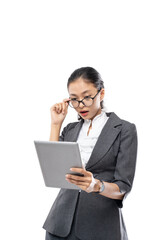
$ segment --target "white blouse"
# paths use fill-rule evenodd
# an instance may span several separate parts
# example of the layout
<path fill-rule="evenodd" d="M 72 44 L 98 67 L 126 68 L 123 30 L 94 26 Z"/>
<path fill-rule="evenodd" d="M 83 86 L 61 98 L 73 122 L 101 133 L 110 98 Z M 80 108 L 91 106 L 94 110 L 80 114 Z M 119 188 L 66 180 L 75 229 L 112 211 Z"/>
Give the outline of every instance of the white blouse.
<path fill-rule="evenodd" d="M 79 134 L 77 141 L 79 144 L 80 152 L 83 164 L 84 164 L 85 167 L 91 155 L 93 149 L 103 128 L 107 121 L 109 117 L 107 117 L 106 113 L 103 109 L 99 115 L 98 115 L 92 120 L 85 119 Z M 87 136 L 88 131 L 91 124 L 92 121 L 92 127 L 89 132 L 89 135 Z"/>

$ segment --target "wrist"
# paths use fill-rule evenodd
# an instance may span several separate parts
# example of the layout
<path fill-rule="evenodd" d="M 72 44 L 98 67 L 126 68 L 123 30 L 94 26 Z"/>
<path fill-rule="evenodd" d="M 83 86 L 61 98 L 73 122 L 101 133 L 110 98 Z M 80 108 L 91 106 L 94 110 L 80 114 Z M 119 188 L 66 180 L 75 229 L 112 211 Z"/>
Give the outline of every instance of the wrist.
<path fill-rule="evenodd" d="M 101 183 L 102 184 L 100 180 L 99 179 L 95 179 L 96 181 L 96 183 L 94 187 L 94 192 L 99 192 L 101 187 Z"/>
<path fill-rule="evenodd" d="M 97 183 L 95 185 L 95 191 L 93 192 L 98 193 L 99 193 L 103 192 L 105 188 L 104 181 L 95 179 L 97 180 Z"/>
<path fill-rule="evenodd" d="M 58 123 L 56 124 L 51 122 L 51 128 L 61 128 L 62 124 L 63 123 Z"/>

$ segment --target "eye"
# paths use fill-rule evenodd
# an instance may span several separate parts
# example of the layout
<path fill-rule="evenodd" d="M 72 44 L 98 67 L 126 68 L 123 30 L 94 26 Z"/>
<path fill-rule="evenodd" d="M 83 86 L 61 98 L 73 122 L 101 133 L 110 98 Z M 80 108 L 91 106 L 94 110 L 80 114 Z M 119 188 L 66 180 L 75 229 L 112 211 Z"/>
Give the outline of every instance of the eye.
<path fill-rule="evenodd" d="M 90 96 L 85 96 L 84 99 L 90 99 L 92 97 Z"/>
<path fill-rule="evenodd" d="M 71 98 L 71 101 L 77 101 L 77 99 L 75 98 Z"/>

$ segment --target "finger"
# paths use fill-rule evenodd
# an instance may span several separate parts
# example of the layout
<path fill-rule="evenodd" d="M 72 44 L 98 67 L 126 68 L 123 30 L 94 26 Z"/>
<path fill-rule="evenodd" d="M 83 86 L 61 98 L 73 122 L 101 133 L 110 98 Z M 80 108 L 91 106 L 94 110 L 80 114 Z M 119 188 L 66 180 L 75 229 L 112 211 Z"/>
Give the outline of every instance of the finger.
<path fill-rule="evenodd" d="M 59 114 L 61 112 L 62 108 L 62 103 L 59 103 Z"/>
<path fill-rule="evenodd" d="M 68 108 L 69 104 L 70 98 L 67 98 L 62 101 L 64 102 L 66 107 Z"/>
<path fill-rule="evenodd" d="M 81 176 L 83 177 L 72 174 L 67 174 L 66 177 L 70 179 L 79 181 L 83 181 L 91 183 L 92 179 L 91 177 L 85 177 Z"/>
<path fill-rule="evenodd" d="M 55 104 L 54 109 L 52 110 L 55 110 L 58 114 L 58 108 L 59 110 L 58 105 L 59 104 Z"/>
<path fill-rule="evenodd" d="M 65 101 L 64 103 L 65 105 L 65 109 L 68 109 L 69 103 L 69 101 Z"/>
<path fill-rule="evenodd" d="M 91 172 L 84 170 L 86 169 L 80 168 L 70 168 L 70 170 L 76 172 L 81 173 L 85 175 L 92 176 L 92 173 Z"/>
<path fill-rule="evenodd" d="M 86 187 L 86 190 L 90 185 L 90 184 L 86 182 L 82 182 L 70 179 L 65 179 L 68 181 L 78 186 L 79 185 L 84 186 L 82 187 Z"/>
<path fill-rule="evenodd" d="M 52 111 L 56 108 L 56 104 L 55 104 L 49 109 Z"/>
<path fill-rule="evenodd" d="M 59 103 L 56 104 L 56 109 L 57 113 L 60 113 L 61 111 L 61 104 Z"/>
<path fill-rule="evenodd" d="M 69 101 L 70 100 L 69 96 L 68 98 L 64 98 L 63 101 Z"/>
<path fill-rule="evenodd" d="M 54 104 L 56 105 L 53 105 L 53 107 L 51 107 L 50 111 L 51 109 L 51 112 L 56 111 L 57 113 L 57 104 Z"/>
<path fill-rule="evenodd" d="M 66 179 L 67 181 L 77 186 L 88 193 L 92 192 L 92 190 L 88 189 L 90 185 L 90 184 L 85 183 L 83 182 L 84 183 L 79 182 L 77 183 L 76 181 L 72 180 Z"/>
<path fill-rule="evenodd" d="M 62 103 L 57 103 L 51 106 L 50 110 L 52 111 L 55 110 L 57 111 L 60 110 L 62 111 L 64 109 L 62 108 L 68 106 L 68 103 L 67 102 L 71 99 L 67 98 L 65 99 L 64 99 Z M 65 103 L 67 104 L 62 104 Z"/>
<path fill-rule="evenodd" d="M 65 102 L 63 102 L 62 105 L 62 113 L 65 114 L 66 108 L 67 110 Z"/>
<path fill-rule="evenodd" d="M 70 101 L 70 98 L 67 98 L 63 99 L 64 102 L 66 102 Z"/>

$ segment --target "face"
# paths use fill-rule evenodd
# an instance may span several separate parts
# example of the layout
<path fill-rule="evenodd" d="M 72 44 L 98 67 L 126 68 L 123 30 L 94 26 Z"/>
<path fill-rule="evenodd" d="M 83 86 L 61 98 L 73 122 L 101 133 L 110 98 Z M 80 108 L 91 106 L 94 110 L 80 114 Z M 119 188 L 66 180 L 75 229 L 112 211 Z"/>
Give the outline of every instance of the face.
<path fill-rule="evenodd" d="M 73 99 L 82 100 L 83 98 L 88 96 L 93 97 L 97 94 L 98 90 L 97 89 L 93 84 L 88 82 L 81 78 L 79 78 L 73 82 L 69 84 L 68 91 L 71 99 Z M 82 101 L 76 109 L 75 107 L 75 109 L 80 116 L 84 119 L 88 119 L 93 120 L 94 117 L 101 113 L 101 108 L 100 103 L 103 99 L 105 94 L 104 89 L 101 89 L 101 90 L 95 98 L 94 97 L 93 103 L 92 105 L 88 107 L 83 105 Z"/>

